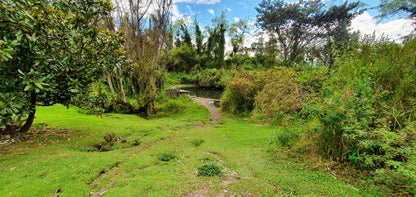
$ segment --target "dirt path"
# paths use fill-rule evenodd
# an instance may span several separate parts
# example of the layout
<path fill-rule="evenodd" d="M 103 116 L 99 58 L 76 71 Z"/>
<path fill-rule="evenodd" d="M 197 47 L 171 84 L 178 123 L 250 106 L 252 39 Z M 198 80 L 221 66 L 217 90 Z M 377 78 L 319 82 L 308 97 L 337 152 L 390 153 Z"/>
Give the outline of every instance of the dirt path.
<path fill-rule="evenodd" d="M 219 108 L 215 107 L 212 99 L 199 97 L 192 97 L 193 101 L 202 105 L 206 107 L 211 113 L 211 120 L 214 125 L 218 124 L 222 116 L 220 112 Z"/>

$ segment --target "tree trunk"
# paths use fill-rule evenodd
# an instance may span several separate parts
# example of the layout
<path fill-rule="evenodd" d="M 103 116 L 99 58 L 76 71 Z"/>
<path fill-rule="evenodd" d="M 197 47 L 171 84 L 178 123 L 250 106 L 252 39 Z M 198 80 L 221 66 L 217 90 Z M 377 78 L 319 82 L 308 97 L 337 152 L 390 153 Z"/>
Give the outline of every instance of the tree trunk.
<path fill-rule="evenodd" d="M 107 80 L 110 90 L 110 91 L 113 95 L 115 93 L 113 85 L 111 78 L 111 75 L 109 74 L 107 74 Z"/>
<path fill-rule="evenodd" d="M 120 82 L 120 87 L 122 94 L 124 103 L 125 101 L 126 103 L 126 98 L 124 89 L 123 84 L 123 82 L 121 76 L 119 80 Z"/>
<path fill-rule="evenodd" d="M 36 109 L 36 93 L 32 93 L 31 95 L 30 102 L 30 112 L 28 117 L 25 123 L 20 129 L 18 132 L 20 133 L 24 133 L 28 131 L 32 125 L 34 121 L 35 117 Z"/>
<path fill-rule="evenodd" d="M 128 81 L 132 90 L 132 94 L 133 93 L 135 98 L 138 105 L 140 106 L 140 101 L 137 94 L 131 78 L 129 78 Z"/>

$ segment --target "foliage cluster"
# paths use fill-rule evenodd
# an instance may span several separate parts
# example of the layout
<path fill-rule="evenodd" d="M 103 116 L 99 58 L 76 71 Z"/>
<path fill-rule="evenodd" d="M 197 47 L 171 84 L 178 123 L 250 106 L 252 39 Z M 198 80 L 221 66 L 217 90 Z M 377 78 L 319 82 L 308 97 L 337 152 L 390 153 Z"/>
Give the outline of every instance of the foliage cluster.
<path fill-rule="evenodd" d="M 304 86 L 302 86 L 297 78 L 298 73 L 292 69 L 285 67 L 278 67 L 269 74 L 268 74 L 266 82 L 264 88 L 257 94 L 255 98 L 254 109 L 252 113 L 253 117 L 264 121 L 267 120 L 281 120 L 285 115 L 288 116 L 298 113 L 306 104 L 306 99 L 309 95 Z"/>
<path fill-rule="evenodd" d="M 340 162 L 347 161 L 353 164 L 359 169 L 369 171 L 374 180 L 385 184 L 397 191 L 403 191 L 415 194 L 416 190 L 415 151 L 414 147 L 416 143 L 415 128 L 415 100 L 416 92 L 414 88 L 416 74 L 414 67 L 416 60 L 414 55 L 416 51 L 416 41 L 412 40 L 403 46 L 392 43 L 360 44 L 357 49 L 336 62 L 338 69 L 334 72 L 332 77 L 325 87 L 325 95 L 316 112 L 321 123 L 316 130 L 319 134 L 319 144 L 325 155 Z"/>
<path fill-rule="evenodd" d="M 201 176 L 209 176 L 209 177 L 221 175 L 222 173 L 219 166 L 216 164 L 213 163 L 209 164 L 205 164 L 200 167 L 198 167 L 198 175 Z"/>
<path fill-rule="evenodd" d="M 165 161 L 165 162 L 175 159 L 176 157 L 174 154 L 170 153 L 163 153 L 159 155 L 159 160 L 161 161 Z"/>
<path fill-rule="evenodd" d="M 213 68 L 215 69 L 206 69 L 201 72 L 197 74 L 197 78 L 198 86 L 206 88 L 224 88 L 226 84 L 225 80 L 226 80 L 224 76 L 225 76 L 225 72 L 224 70 L 220 70 Z"/>
<path fill-rule="evenodd" d="M 317 79 L 316 74 L 310 74 L 309 78 L 316 80 L 315 83 L 304 83 L 308 85 L 302 85 L 302 80 L 308 79 L 306 76 L 305 79 L 297 79 L 304 73 L 300 72 L 296 72 L 293 68 L 283 67 L 276 67 L 265 71 L 243 71 L 237 74 L 235 78 L 229 82 L 221 102 L 221 106 L 223 111 L 235 114 L 244 114 L 247 116 L 251 114 L 253 118 L 264 120 L 277 120 L 285 114 L 295 114 L 301 110 L 306 103 L 306 100 L 309 96 L 311 90 L 314 90 L 313 86 L 319 86 L 320 81 Z"/>
<path fill-rule="evenodd" d="M 120 60 L 119 54 L 112 52 L 120 49 L 122 42 L 119 42 L 122 35 L 118 33 L 112 33 L 97 26 L 102 19 L 109 15 L 112 8 L 112 3 L 106 0 L 98 1 L 46 1 L 19 0 L 15 1 L 6 1 L 0 4 L 0 66 L 1 79 L 0 88 L 0 104 L 2 117 L 0 127 L 2 133 L 14 134 L 18 132 L 26 132 L 33 122 L 37 104 L 46 105 L 57 103 L 68 105 L 72 102 L 75 96 L 86 89 L 90 83 L 98 79 L 102 76 L 109 65 Z"/>
<path fill-rule="evenodd" d="M 200 72 L 194 73 L 189 73 L 182 72 L 178 73 L 170 72 L 166 73 L 164 77 L 166 82 L 165 86 L 171 86 L 181 84 L 193 84 L 200 87 L 205 88 L 224 89 L 234 72 L 232 70 L 218 69 L 212 68 L 214 69 L 205 69 Z"/>
<path fill-rule="evenodd" d="M 221 99 L 221 107 L 222 111 L 240 115 L 248 115 L 254 107 L 255 96 L 258 91 L 262 89 L 262 84 L 264 84 L 260 76 L 261 73 L 253 71 L 248 71 L 246 72 L 242 72 L 237 74 L 227 85 L 223 96 Z"/>

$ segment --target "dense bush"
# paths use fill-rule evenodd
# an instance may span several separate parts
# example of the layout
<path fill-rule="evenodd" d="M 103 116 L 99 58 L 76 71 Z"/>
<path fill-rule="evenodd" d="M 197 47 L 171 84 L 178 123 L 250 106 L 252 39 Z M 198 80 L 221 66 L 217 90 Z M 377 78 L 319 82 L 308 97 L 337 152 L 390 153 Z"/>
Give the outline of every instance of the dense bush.
<path fill-rule="evenodd" d="M 293 69 L 285 67 L 278 67 L 277 69 L 271 70 L 267 73 L 267 77 L 266 84 L 262 90 L 256 95 L 255 100 L 255 107 L 252 116 L 260 120 L 280 120 L 286 115 L 293 115 L 300 111 L 306 103 L 306 99 L 309 95 L 303 86 L 299 84 L 298 75 Z"/>
<path fill-rule="evenodd" d="M 223 78 L 224 75 L 222 71 L 214 68 L 215 69 L 206 69 L 197 74 L 197 80 L 198 84 L 200 87 L 211 88 L 224 88 L 226 84 L 224 77 Z"/>
<path fill-rule="evenodd" d="M 378 43 L 374 45 L 361 44 L 357 50 L 351 52 L 336 62 L 338 69 L 333 72 L 331 78 L 325 86 L 325 97 L 315 112 L 318 116 L 321 123 L 316 129 L 320 136 L 318 143 L 326 156 L 341 162 L 351 162 L 356 168 L 370 172 L 375 181 L 385 184 L 396 191 L 403 191 L 416 194 L 415 147 L 416 143 L 415 124 L 416 71 L 414 67 L 415 63 L 416 41 L 414 40 L 403 46 L 395 44 Z"/>
<path fill-rule="evenodd" d="M 197 75 L 189 74 L 182 72 L 174 73 L 176 72 L 168 72 L 164 74 L 164 85 L 165 87 L 169 87 L 174 86 L 180 84 L 198 84 Z"/>
<path fill-rule="evenodd" d="M 276 67 L 276 68 L 258 72 L 252 71 L 242 71 L 228 83 L 226 90 L 222 98 L 221 105 L 222 110 L 233 114 L 248 115 L 252 114 L 255 119 L 268 120 L 276 120 L 285 113 L 289 113 L 293 114 L 299 112 L 306 103 L 309 93 L 308 86 L 304 87 L 299 79 L 299 72 L 294 71 L 294 69 L 285 67 Z"/>
<path fill-rule="evenodd" d="M 283 126 L 283 127 L 278 129 L 277 134 L 277 140 L 279 145 L 283 147 L 287 147 L 290 148 L 295 145 L 299 141 L 301 136 L 303 132 L 303 128 L 300 125 L 296 126 L 291 125 L 289 126 Z"/>
<path fill-rule="evenodd" d="M 189 73 L 196 68 L 196 64 L 198 64 L 198 60 L 196 57 L 196 51 L 194 48 L 187 45 L 183 45 L 183 46 L 174 48 L 169 51 L 169 55 L 167 57 L 163 57 L 163 62 L 167 65 L 165 65 L 167 70 L 173 72 L 184 72 Z"/>
<path fill-rule="evenodd" d="M 226 112 L 230 112 L 230 113 L 243 115 L 244 114 L 248 115 L 254 107 L 255 96 L 260 89 L 261 91 L 262 85 L 264 82 L 260 84 L 258 73 L 251 71 L 240 73 L 235 77 L 228 83 L 225 91 L 221 99 L 221 109 Z"/>

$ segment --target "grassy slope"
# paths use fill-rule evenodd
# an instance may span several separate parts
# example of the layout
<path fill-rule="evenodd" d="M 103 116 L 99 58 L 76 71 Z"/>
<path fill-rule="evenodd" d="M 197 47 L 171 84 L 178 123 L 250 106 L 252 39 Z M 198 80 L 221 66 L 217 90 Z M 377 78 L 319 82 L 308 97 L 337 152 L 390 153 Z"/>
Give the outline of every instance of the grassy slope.
<path fill-rule="evenodd" d="M 4 196 L 52 196 L 58 189 L 62 190 L 61 196 L 86 196 L 105 192 L 103 196 L 182 196 L 186 195 L 225 196 L 233 195 L 238 196 L 285 196 L 291 194 L 313 196 L 361 196 L 376 193 L 358 191 L 321 170 L 312 168 L 284 159 L 275 158 L 268 153 L 274 133 L 273 127 L 265 127 L 234 119 L 223 120 L 224 124 L 214 127 L 210 124 L 208 111 L 201 106 L 191 103 L 187 112 L 164 118 L 148 120 L 132 115 L 109 114 L 102 119 L 77 113 L 75 108 L 68 109 L 59 105 L 51 107 L 39 107 L 35 124 L 45 123 L 57 131 L 61 131 L 61 135 L 43 137 L 1 148 L 0 163 L 0 193 Z M 105 132 L 115 132 L 117 136 L 122 137 L 128 142 L 119 145 L 119 149 L 107 152 L 86 152 L 95 144 L 102 141 Z M 217 163 L 222 169 L 225 175 L 217 177 L 198 177 L 194 171 L 205 163 Z M 177 157 L 173 160 L 164 163 L 158 159 L 160 153 L 172 153 Z M 143 142 L 140 146 L 131 147 L 129 144 L 138 138 Z M 196 139 L 206 140 L 199 146 L 195 146 L 191 142 Z"/>

